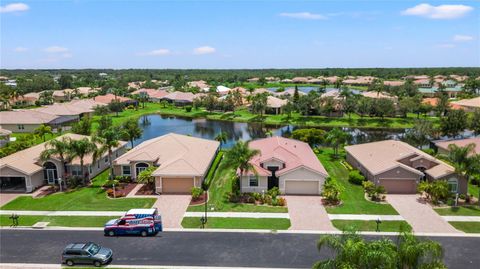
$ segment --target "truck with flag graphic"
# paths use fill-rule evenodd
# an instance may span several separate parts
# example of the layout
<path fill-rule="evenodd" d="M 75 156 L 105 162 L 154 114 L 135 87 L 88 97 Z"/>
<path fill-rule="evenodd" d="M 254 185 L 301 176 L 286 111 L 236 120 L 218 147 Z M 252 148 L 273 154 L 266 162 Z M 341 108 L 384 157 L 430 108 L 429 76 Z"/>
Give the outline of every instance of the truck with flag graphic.
<path fill-rule="evenodd" d="M 132 235 L 139 235 L 143 236 L 154 235 L 163 230 L 162 225 L 161 217 L 158 213 L 158 209 L 152 208 L 154 209 L 132 209 L 127 212 L 124 216 L 118 219 L 113 219 L 107 222 L 104 227 L 104 234 L 107 236 Z"/>

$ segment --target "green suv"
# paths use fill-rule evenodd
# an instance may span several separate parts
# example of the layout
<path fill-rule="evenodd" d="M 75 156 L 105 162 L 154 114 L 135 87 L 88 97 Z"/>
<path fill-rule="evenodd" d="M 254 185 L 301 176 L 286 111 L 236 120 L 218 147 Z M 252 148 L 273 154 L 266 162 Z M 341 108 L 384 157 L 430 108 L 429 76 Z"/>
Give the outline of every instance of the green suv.
<path fill-rule="evenodd" d="M 102 247 L 100 245 L 90 242 L 86 243 L 74 243 L 67 245 L 62 254 L 62 262 L 70 266 L 77 264 L 93 264 L 94 266 L 99 267 L 110 262 L 112 259 L 112 250 L 108 248 Z"/>

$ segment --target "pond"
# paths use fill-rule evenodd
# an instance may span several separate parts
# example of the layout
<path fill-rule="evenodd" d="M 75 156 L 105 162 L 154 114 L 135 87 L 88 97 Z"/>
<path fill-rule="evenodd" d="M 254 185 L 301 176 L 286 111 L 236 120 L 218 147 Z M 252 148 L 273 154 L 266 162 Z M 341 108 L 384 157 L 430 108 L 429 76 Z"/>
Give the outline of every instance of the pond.
<path fill-rule="evenodd" d="M 224 147 L 230 148 L 237 140 L 248 140 L 267 137 L 267 135 L 270 131 L 273 135 L 282 136 L 289 136 L 293 130 L 299 128 L 290 125 L 284 126 L 277 126 L 267 125 L 260 123 L 247 123 L 215 120 L 184 118 L 182 117 L 153 114 L 144 116 L 139 119 L 140 126 L 143 128 L 143 134 L 141 138 L 134 141 L 134 146 L 142 142 L 168 133 L 176 133 L 209 139 L 213 139 L 222 131 L 226 133 L 228 138 Z M 346 128 L 344 130 L 352 135 L 352 139 L 349 144 L 355 144 L 390 139 L 400 139 L 403 135 L 405 130 L 399 129 L 389 130 Z M 321 128 L 327 131 L 330 128 Z"/>

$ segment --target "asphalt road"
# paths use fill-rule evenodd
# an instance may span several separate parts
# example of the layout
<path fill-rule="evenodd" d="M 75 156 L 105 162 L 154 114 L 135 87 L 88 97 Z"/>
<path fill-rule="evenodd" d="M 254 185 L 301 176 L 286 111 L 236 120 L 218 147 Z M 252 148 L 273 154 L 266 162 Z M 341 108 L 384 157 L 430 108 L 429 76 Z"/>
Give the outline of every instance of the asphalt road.
<path fill-rule="evenodd" d="M 255 233 L 163 232 L 155 237 L 104 237 L 101 231 L 8 230 L 0 230 L 0 262 L 5 263 L 59 263 L 62 250 L 68 243 L 92 241 L 113 249 L 114 255 L 114 260 L 112 264 L 133 265 L 209 266 L 258 267 L 270 267 L 309 268 L 316 261 L 329 255 L 328 251 L 320 253 L 316 250 L 316 245 L 319 235 L 309 234 L 275 234 Z M 454 237 L 435 237 L 445 248 L 445 262 L 449 268 L 479 268 L 480 262 L 480 238 Z"/>

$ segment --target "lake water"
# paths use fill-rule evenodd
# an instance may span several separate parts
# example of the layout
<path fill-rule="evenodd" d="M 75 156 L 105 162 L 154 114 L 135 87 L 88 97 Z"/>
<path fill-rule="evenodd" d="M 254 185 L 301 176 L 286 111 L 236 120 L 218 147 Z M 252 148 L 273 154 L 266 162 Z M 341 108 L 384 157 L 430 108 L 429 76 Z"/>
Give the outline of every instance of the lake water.
<path fill-rule="evenodd" d="M 288 125 L 286 126 L 277 126 L 267 125 L 260 123 L 247 123 L 224 121 L 201 119 L 195 119 L 172 116 L 166 116 L 155 114 L 144 116 L 139 119 L 140 126 L 143 128 L 143 134 L 141 138 L 134 141 L 134 146 L 142 142 L 168 133 L 175 133 L 210 139 L 214 139 L 216 135 L 223 131 L 227 134 L 228 139 L 224 147 L 230 147 L 238 140 L 243 140 L 245 141 L 253 139 L 266 137 L 268 132 L 272 132 L 274 135 L 283 136 L 289 136 L 293 130 L 299 128 Z M 355 144 L 390 139 L 402 138 L 405 130 L 387 130 L 344 128 L 344 131 L 352 134 L 352 139 L 349 144 Z M 328 131 L 328 128 L 322 128 Z"/>

